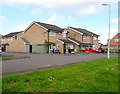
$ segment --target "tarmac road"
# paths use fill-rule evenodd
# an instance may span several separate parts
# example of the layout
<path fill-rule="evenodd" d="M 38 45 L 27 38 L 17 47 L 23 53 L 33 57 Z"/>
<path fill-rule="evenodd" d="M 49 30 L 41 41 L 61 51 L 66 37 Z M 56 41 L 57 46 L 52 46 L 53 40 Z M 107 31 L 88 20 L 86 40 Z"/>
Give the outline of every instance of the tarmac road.
<path fill-rule="evenodd" d="M 5 53 L 7 52 L 3 53 L 3 55 L 13 55 L 16 57 L 4 58 L 3 57 L 2 64 L 2 75 L 15 74 L 19 74 L 33 71 L 43 69 L 49 68 L 53 68 L 63 66 L 79 63 L 83 63 L 89 61 L 103 59 L 107 58 L 107 53 L 103 54 L 103 53 L 98 54 L 88 53 L 72 54 L 34 54 L 18 53 Z M 118 54 L 112 54 L 109 56 L 114 57 L 118 57 Z"/>

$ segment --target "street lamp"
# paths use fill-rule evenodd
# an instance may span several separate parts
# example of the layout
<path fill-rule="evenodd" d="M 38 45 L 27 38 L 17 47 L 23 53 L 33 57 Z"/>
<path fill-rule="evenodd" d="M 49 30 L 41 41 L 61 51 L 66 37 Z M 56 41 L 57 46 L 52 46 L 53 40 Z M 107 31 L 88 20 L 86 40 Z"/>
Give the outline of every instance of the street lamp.
<path fill-rule="evenodd" d="M 108 55 L 107 57 L 109 60 L 110 56 L 110 22 L 111 10 L 111 6 L 108 4 L 101 4 L 104 6 L 108 6 L 109 8 L 109 26 L 108 39 L 107 41 L 108 45 Z"/>

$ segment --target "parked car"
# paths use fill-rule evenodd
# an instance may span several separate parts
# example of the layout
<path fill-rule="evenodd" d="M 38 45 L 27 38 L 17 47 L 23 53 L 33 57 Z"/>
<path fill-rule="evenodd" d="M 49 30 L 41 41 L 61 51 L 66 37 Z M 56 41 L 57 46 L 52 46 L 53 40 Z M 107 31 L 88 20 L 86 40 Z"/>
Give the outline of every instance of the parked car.
<path fill-rule="evenodd" d="M 84 48 L 84 52 L 88 52 L 95 53 L 101 53 L 101 50 L 100 50 L 96 48 L 90 47 L 85 49 Z"/>

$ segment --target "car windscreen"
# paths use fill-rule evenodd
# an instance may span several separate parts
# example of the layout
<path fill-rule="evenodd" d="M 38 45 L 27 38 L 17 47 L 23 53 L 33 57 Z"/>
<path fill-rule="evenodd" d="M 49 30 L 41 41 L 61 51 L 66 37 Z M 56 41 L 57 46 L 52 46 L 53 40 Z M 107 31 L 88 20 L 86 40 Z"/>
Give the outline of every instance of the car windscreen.
<path fill-rule="evenodd" d="M 92 48 L 90 49 L 96 50 L 96 48 Z"/>

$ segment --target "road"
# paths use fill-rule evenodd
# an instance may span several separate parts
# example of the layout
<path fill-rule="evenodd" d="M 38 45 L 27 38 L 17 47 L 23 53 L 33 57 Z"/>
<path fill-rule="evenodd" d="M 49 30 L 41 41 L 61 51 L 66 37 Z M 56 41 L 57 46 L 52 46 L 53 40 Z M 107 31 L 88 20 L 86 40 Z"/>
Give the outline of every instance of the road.
<path fill-rule="evenodd" d="M 53 68 L 63 66 L 79 63 L 83 63 L 89 61 L 103 59 L 107 58 L 107 54 L 101 54 L 103 53 L 99 54 L 88 53 L 74 54 L 64 54 L 66 55 L 62 54 L 59 55 L 55 54 L 33 54 L 17 53 L 3 53 L 3 55 L 13 55 L 16 57 L 11 57 L 6 59 L 4 58 L 3 57 L 2 64 L 2 75 L 15 74 L 19 73 L 19 74 L 33 71 L 43 69 L 49 68 Z M 116 57 L 119 55 L 117 54 L 111 54 L 111 57 Z"/>

